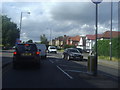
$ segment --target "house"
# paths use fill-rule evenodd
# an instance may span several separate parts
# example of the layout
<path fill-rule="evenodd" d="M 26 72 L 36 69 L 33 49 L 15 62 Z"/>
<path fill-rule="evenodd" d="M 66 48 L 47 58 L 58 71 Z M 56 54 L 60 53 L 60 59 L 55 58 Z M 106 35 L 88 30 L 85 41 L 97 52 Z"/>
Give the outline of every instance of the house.
<path fill-rule="evenodd" d="M 67 44 L 67 40 L 69 36 L 63 35 L 65 36 L 60 36 L 52 40 L 52 45 L 57 46 L 59 46 L 61 48 L 65 45 Z"/>
<path fill-rule="evenodd" d="M 99 35 L 99 39 L 102 40 L 106 39 L 110 39 L 110 36 L 111 32 L 109 31 L 107 31 L 102 34 L 101 35 L 100 37 Z M 113 38 L 118 37 L 120 35 L 120 31 L 112 31 L 112 39 Z"/>
<path fill-rule="evenodd" d="M 86 37 L 85 36 L 81 36 L 80 41 L 79 41 L 77 46 L 75 47 L 80 48 L 84 50 L 86 49 Z"/>
<path fill-rule="evenodd" d="M 77 46 L 80 40 L 80 36 L 78 35 L 74 36 L 76 37 L 68 37 L 67 39 L 67 43 L 65 44 L 69 45 L 73 45 Z"/>
<path fill-rule="evenodd" d="M 96 37 L 96 35 L 86 35 L 86 50 L 88 53 L 91 49 L 92 51 L 93 46 L 94 48 Z M 99 34 L 97 35 L 97 39 L 101 40 L 105 40 L 108 39 L 106 40 L 110 39 L 110 34 L 111 32 L 109 31 L 104 32 L 103 34 Z M 118 37 L 120 35 L 120 31 L 112 31 L 112 39 L 113 38 Z"/>
<path fill-rule="evenodd" d="M 95 35 L 86 35 L 86 50 L 88 53 L 91 49 L 92 50 L 93 47 L 95 43 L 95 37 L 96 39 Z"/>

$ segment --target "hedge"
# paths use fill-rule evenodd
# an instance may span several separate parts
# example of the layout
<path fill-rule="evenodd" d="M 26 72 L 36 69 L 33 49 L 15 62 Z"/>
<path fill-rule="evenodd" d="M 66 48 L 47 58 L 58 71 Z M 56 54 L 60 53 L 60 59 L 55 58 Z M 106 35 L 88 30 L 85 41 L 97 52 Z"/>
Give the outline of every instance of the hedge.
<path fill-rule="evenodd" d="M 98 55 L 101 56 L 110 56 L 110 43 L 109 45 L 110 41 L 111 40 L 98 40 Z M 116 38 L 113 38 L 112 41 L 112 55 L 113 57 L 120 58 L 120 36 Z"/>

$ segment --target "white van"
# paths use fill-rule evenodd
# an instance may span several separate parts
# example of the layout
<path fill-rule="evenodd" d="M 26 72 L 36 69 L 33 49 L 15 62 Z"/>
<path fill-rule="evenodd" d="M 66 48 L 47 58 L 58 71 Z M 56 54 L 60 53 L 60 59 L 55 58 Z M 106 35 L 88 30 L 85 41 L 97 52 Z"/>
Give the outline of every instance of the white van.
<path fill-rule="evenodd" d="M 57 48 L 54 46 L 49 46 L 48 49 L 48 53 L 57 53 Z"/>
<path fill-rule="evenodd" d="M 46 58 L 47 54 L 46 49 L 47 49 L 45 44 L 36 44 L 38 49 L 40 50 L 40 54 L 41 58 Z"/>

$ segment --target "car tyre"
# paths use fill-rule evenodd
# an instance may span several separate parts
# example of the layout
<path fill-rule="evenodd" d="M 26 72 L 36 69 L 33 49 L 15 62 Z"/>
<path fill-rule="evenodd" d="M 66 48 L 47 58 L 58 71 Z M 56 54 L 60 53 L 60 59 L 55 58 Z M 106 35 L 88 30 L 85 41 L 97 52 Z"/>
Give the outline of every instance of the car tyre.
<path fill-rule="evenodd" d="M 68 62 L 70 60 L 70 56 L 68 54 L 67 58 Z"/>
<path fill-rule="evenodd" d="M 65 59 L 65 57 L 66 56 L 62 55 L 62 59 Z"/>

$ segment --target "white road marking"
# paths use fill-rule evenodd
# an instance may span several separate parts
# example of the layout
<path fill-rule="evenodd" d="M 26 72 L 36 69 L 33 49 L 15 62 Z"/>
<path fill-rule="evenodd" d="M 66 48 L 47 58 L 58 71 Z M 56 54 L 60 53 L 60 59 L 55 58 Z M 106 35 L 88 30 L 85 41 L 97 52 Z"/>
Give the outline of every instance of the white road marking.
<path fill-rule="evenodd" d="M 63 65 L 59 65 L 62 66 L 74 68 L 87 68 L 85 66 L 79 67 L 73 66 Z"/>
<path fill-rule="evenodd" d="M 48 60 L 52 63 L 55 63 L 51 60 Z"/>
<path fill-rule="evenodd" d="M 63 70 L 58 66 L 56 67 L 63 72 L 65 74 L 71 79 L 73 79 L 73 77 L 71 76 Z"/>
<path fill-rule="evenodd" d="M 64 70 L 66 71 L 75 72 L 80 72 L 85 73 L 87 72 L 75 70 Z"/>

